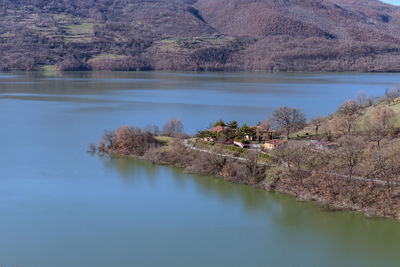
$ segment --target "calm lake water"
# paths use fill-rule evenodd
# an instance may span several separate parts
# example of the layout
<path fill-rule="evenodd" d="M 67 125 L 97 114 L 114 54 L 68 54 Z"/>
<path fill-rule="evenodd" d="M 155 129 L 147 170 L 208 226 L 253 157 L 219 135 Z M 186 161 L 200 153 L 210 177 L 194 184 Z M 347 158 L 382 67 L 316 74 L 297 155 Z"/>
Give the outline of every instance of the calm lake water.
<path fill-rule="evenodd" d="M 85 152 L 87 145 L 98 140 L 104 130 L 126 125 L 162 124 L 172 116 L 182 119 L 189 134 L 206 127 L 210 121 L 220 119 L 254 123 L 267 117 L 275 107 L 286 105 L 301 108 L 309 117 L 333 112 L 338 104 L 362 91 L 370 95 L 382 95 L 385 89 L 400 83 L 400 74 L 233 74 L 219 73 L 211 74 L 154 72 L 148 73 L 89 73 L 60 74 L 30 73 L 0 74 L 0 236 L 0 266 L 48 267 L 100 266 L 400 266 L 400 223 L 392 220 L 367 218 L 359 214 L 348 212 L 323 212 L 315 204 L 297 202 L 293 198 L 224 182 L 220 179 L 189 174 L 180 169 L 155 165 L 132 159 L 100 157 Z"/>

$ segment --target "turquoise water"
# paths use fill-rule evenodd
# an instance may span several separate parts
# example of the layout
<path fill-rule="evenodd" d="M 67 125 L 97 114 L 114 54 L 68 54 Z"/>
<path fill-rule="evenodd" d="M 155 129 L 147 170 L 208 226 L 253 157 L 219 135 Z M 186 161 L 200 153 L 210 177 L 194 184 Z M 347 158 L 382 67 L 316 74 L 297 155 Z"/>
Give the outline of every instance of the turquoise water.
<path fill-rule="evenodd" d="M 362 90 L 371 95 L 381 95 L 386 87 L 390 88 L 400 82 L 400 74 L 208 74 L 155 72 L 151 73 L 89 73 L 60 74 L 51 76 L 40 73 L 0 74 L 0 139 L 2 151 L 0 158 L 0 266 L 262 266 L 397 266 L 400 261 L 400 223 L 392 220 L 366 218 L 360 214 L 348 212 L 324 212 L 313 204 L 297 202 L 293 198 L 224 182 L 216 178 L 187 174 L 183 170 L 130 159 L 101 157 L 84 152 L 87 145 L 98 140 L 105 129 L 112 129 L 120 125 L 161 124 L 173 116 L 183 119 L 187 132 L 193 133 L 215 119 L 234 119 L 254 123 L 267 117 L 275 107 L 286 105 L 302 108 L 309 117 L 333 112 L 337 105 Z"/>

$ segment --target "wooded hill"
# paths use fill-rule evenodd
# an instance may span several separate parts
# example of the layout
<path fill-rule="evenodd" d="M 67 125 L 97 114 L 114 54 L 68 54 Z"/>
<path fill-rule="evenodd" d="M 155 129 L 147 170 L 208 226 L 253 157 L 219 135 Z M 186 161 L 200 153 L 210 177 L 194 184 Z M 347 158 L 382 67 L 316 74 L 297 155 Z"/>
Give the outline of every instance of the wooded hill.
<path fill-rule="evenodd" d="M 400 71 L 400 8 L 373 0 L 159 0 L 4 0 L 0 4 L 0 70 L 15 70 L 55 69 L 64 70 L 189 70 L 312 71 Z"/>

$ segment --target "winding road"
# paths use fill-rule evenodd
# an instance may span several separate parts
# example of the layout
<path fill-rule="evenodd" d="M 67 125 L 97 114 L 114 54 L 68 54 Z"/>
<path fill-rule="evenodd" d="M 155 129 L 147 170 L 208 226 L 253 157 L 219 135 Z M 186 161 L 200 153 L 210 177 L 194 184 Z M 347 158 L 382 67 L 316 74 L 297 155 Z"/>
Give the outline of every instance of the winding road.
<path fill-rule="evenodd" d="M 368 182 L 372 182 L 384 185 L 388 184 L 386 181 L 381 180 L 362 177 L 358 177 L 354 176 L 350 177 L 351 176 L 341 174 L 326 172 L 319 172 L 322 174 L 330 175 L 343 178 L 346 179 L 350 179 L 360 181 Z M 185 139 L 182 143 L 186 148 L 197 151 L 210 154 L 218 155 L 224 157 L 235 159 L 241 161 L 246 161 L 246 159 L 241 157 L 237 157 L 227 154 L 221 154 L 216 152 L 198 148 L 187 143 L 191 139 Z M 273 165 L 264 163 L 262 162 L 258 162 L 259 165 L 270 167 L 275 167 L 278 165 Z M 395 184 L 394 182 L 389 182 L 389 184 Z M 288 164 L 286 163 L 282 163 L 286 165 Z M 312 172 L 309 170 L 305 170 L 310 172 Z"/>

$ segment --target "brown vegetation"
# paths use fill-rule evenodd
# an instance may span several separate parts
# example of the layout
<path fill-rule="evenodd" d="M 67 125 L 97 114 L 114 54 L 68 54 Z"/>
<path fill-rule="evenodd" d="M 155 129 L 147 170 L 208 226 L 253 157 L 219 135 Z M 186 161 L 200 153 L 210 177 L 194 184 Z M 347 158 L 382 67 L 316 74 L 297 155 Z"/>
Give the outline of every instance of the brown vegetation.
<path fill-rule="evenodd" d="M 289 139 L 289 135 L 294 132 L 300 130 L 305 127 L 306 120 L 305 115 L 298 109 L 286 107 L 283 107 L 275 109 L 272 115 L 273 117 L 273 121 L 280 130 L 281 128 L 284 132 L 287 140 Z"/>
<path fill-rule="evenodd" d="M 98 151 L 107 153 L 133 156 L 160 163 L 176 166 L 198 173 L 223 177 L 227 181 L 249 185 L 294 195 L 298 198 L 317 201 L 327 207 L 343 208 L 361 211 L 370 215 L 386 216 L 400 219 L 400 142 L 395 125 L 395 112 L 389 107 L 394 101 L 387 101 L 388 95 L 368 103 L 366 96 L 359 96 L 358 101 L 350 100 L 341 105 L 334 115 L 313 119 L 308 125 L 309 129 L 315 130 L 315 135 L 299 136 L 300 132 L 296 133 L 297 138 L 289 138 L 291 133 L 304 127 L 305 119 L 300 110 L 285 107 L 277 109 L 272 120 L 268 119 L 251 128 L 245 124 L 239 127 L 236 121 L 228 123 L 218 120 L 209 131 L 199 131 L 193 145 L 198 147 L 188 147 L 183 139 L 183 125 L 178 119 L 172 119 L 165 124 L 162 132 L 169 141 L 160 140 L 158 128 L 149 126 L 144 130 L 134 127 L 123 126 L 113 131 L 106 131 L 98 146 Z M 247 138 L 259 144 L 259 136 L 263 136 L 263 131 L 271 132 L 271 121 L 275 121 L 288 140 L 275 147 L 273 151 L 267 154 L 259 148 L 247 149 L 227 145 L 226 140 L 232 138 Z M 268 157 L 269 166 L 259 160 L 263 157 Z M 88 151 L 92 152 L 96 149 L 90 144 Z M 218 142 L 207 142 L 210 137 Z M 318 129 L 323 129 L 324 134 L 319 134 Z M 323 142 L 326 138 L 335 142 Z M 326 131 L 334 125 L 331 133 Z M 228 151 L 234 152 L 233 156 Z"/>
<path fill-rule="evenodd" d="M 209 71 L 224 70 L 293 71 L 400 71 L 400 8 L 387 5 L 376 0 L 366 1 L 329 0 L 289 0 L 285 1 L 267 0 L 231 0 L 225 1 L 203 0 L 160 0 L 148 1 L 126 0 L 97 1 L 93 0 L 23 0 L 19 1 L 3 0 L 0 4 L 0 70 L 34 70 L 46 65 L 61 70 L 188 70 Z"/>

